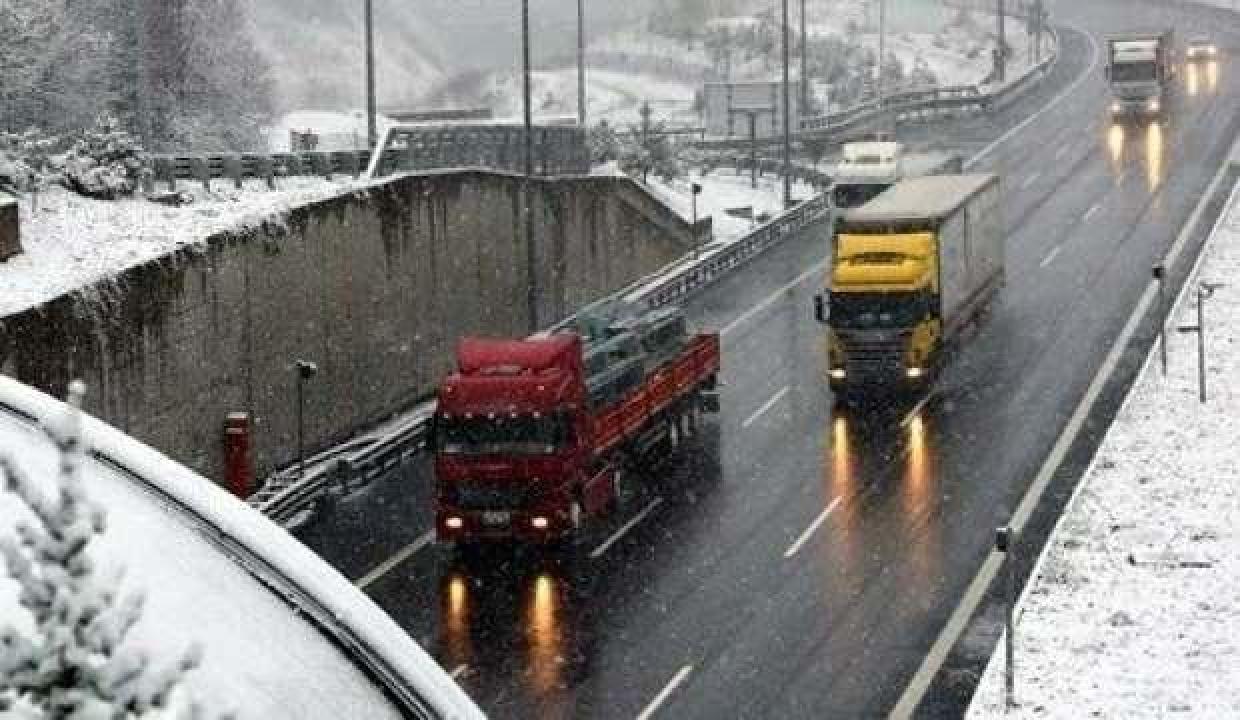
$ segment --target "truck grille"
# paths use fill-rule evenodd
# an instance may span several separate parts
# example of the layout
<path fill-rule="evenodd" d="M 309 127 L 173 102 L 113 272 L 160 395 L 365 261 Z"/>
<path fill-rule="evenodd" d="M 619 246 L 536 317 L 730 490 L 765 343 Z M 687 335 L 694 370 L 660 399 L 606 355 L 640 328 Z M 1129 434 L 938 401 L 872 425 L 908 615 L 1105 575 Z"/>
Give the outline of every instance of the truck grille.
<path fill-rule="evenodd" d="M 911 331 L 837 331 L 837 336 L 843 346 L 846 356 L 845 368 L 850 379 L 859 381 L 878 380 L 904 373 L 903 356 Z"/>
<path fill-rule="evenodd" d="M 532 498 L 532 490 L 528 485 L 509 482 L 500 483 L 472 481 L 464 481 L 453 488 L 453 498 L 456 504 L 463 509 L 472 510 L 501 510 L 518 509 L 526 506 Z"/>

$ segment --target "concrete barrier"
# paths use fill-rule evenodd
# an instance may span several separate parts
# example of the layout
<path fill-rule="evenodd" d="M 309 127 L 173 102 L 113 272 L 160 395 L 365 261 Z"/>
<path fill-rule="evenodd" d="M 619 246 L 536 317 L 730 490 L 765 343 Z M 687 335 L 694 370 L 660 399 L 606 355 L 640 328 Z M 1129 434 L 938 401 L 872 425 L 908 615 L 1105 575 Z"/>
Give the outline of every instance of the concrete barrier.
<path fill-rule="evenodd" d="M 82 377 L 91 386 L 90 411 L 217 481 L 223 479 L 224 423 L 230 412 L 248 412 L 251 419 L 256 470 L 260 477 L 294 459 L 296 450 L 296 359 L 315 361 L 320 372 L 305 384 L 307 448 L 326 445 L 427 395 L 451 366 L 456 340 L 464 334 L 519 336 L 527 329 L 525 244 L 520 229 L 520 177 L 480 170 L 404 176 L 363 190 L 300 207 L 260 225 L 213 236 L 202 247 L 188 248 L 133 269 L 111 282 L 83 289 L 0 321 L 0 369 L 31 385 L 60 394 L 69 378 Z M 535 179 L 532 199 L 540 322 L 546 324 L 669 263 L 689 250 L 692 228 L 667 208 L 650 203 L 627 177 Z"/>

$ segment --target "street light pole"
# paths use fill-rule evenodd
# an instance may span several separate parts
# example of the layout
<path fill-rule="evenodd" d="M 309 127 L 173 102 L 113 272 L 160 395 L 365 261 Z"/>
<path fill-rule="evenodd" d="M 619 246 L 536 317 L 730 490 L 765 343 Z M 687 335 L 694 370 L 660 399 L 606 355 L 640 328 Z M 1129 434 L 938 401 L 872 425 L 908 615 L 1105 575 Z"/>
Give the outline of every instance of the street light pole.
<path fill-rule="evenodd" d="M 1005 30 L 1005 9 L 1004 0 L 997 0 L 997 15 L 998 19 L 997 38 L 997 56 L 996 79 L 999 83 L 1004 83 L 1006 74 L 1006 53 Z"/>
<path fill-rule="evenodd" d="M 536 272 L 537 257 L 534 244 L 531 205 L 531 189 L 533 170 L 533 138 L 531 96 L 531 73 L 529 23 L 529 0 L 522 0 L 523 103 L 524 125 L 524 174 L 522 192 L 522 208 L 526 257 L 527 285 L 527 329 L 532 333 L 539 329 L 537 300 L 538 294 Z"/>
<path fill-rule="evenodd" d="M 878 73 L 877 80 L 878 104 L 880 109 L 882 108 L 884 99 L 884 66 L 886 21 L 885 10 L 886 0 L 878 0 L 879 6 L 879 27 L 877 73 Z"/>
<path fill-rule="evenodd" d="M 317 374 L 318 368 L 314 363 L 302 360 L 297 360 L 295 366 L 297 377 L 296 385 L 297 405 L 297 434 L 298 456 L 298 479 L 304 479 L 305 475 L 304 409 L 304 383 Z"/>
<path fill-rule="evenodd" d="M 807 65 L 807 52 L 808 42 L 806 12 L 806 0 L 800 0 L 800 35 L 801 39 L 800 90 L 800 113 L 803 117 L 808 113 L 809 101 L 809 77 Z"/>
<path fill-rule="evenodd" d="M 783 152 L 784 208 L 792 206 L 791 189 L 791 128 L 790 105 L 790 76 L 789 15 L 788 0 L 782 0 L 783 42 L 783 86 L 782 90 L 783 116 Z"/>
<path fill-rule="evenodd" d="M 585 60 L 585 43 L 584 34 L 585 30 L 584 7 L 584 0 L 578 0 L 578 123 L 581 128 L 586 127 L 587 119 L 587 106 Z"/>
<path fill-rule="evenodd" d="M 377 117 L 375 81 L 375 58 L 373 36 L 373 0 L 364 0 L 365 49 L 366 79 L 367 127 L 368 147 L 373 149 L 378 142 L 377 133 Z"/>

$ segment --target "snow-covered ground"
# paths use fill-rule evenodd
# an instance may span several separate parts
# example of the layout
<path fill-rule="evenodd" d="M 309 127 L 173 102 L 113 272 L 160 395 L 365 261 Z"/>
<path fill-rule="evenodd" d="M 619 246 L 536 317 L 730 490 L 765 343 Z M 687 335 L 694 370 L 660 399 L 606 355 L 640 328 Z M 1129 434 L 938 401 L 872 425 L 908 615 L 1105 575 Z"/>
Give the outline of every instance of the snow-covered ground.
<path fill-rule="evenodd" d="M 757 224 L 748 219 L 729 216 L 724 210 L 731 208 L 751 207 L 755 216 L 765 214 L 772 217 L 783 213 L 783 180 L 770 175 L 759 177 L 757 189 L 752 188 L 750 173 L 738 175 L 731 170 L 716 170 L 706 175 L 693 175 L 668 182 L 652 178 L 647 184 L 648 190 L 688 221 L 692 220 L 692 201 L 691 184 L 695 182 L 703 186 L 697 201 L 698 218 L 712 217 L 714 241 L 719 244 L 726 244 L 748 233 Z M 803 200 L 816 193 L 807 183 L 793 182 L 792 192 L 794 200 Z"/>
<path fill-rule="evenodd" d="M 0 264 L 0 318 L 119 274 L 127 268 L 167 254 L 183 246 L 200 244 L 213 234 L 224 230 L 271 221 L 289 208 L 336 195 L 360 184 L 350 181 L 328 182 L 319 178 L 280 178 L 277 192 L 268 192 L 261 181 L 248 181 L 244 191 L 236 191 L 229 181 L 216 181 L 208 194 L 199 183 L 182 183 L 178 188 L 194 196 L 194 203 L 174 209 L 142 199 L 101 201 L 84 198 L 57 187 L 39 194 L 35 210 L 29 197 L 20 200 L 23 253 Z"/>
<path fill-rule="evenodd" d="M 1089 717 L 1128 718 L 1240 718 L 1240 453 L 1236 445 L 1240 413 L 1240 283 L 1231 282 L 1217 290 L 1206 305 L 1209 404 L 1199 404 L 1195 335 L 1169 333 L 1169 373 L 1163 378 L 1156 352 L 1152 353 L 1040 559 L 1019 606 L 1016 639 L 1015 709 L 1004 710 L 1002 642 L 992 657 L 967 716 L 971 719 Z M 1202 281 L 1228 281 L 1240 273 L 1240 190 L 1236 192 L 1170 320 L 1170 327 L 1196 325 L 1196 289 Z"/>

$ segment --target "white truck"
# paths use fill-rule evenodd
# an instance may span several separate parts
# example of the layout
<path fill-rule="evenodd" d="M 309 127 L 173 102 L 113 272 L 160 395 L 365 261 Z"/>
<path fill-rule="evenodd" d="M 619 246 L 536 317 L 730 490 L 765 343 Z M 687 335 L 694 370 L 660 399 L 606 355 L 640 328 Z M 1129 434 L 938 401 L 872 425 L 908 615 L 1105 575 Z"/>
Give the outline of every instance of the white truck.
<path fill-rule="evenodd" d="M 1112 35 L 1106 38 L 1107 51 L 1105 73 L 1111 88 L 1112 100 L 1109 112 L 1113 121 L 1130 120 L 1155 123 L 1163 118 L 1168 109 L 1169 97 L 1176 72 L 1174 56 L 1174 31 L 1170 29 L 1148 32 L 1135 32 Z"/>
<path fill-rule="evenodd" d="M 846 142 L 842 147 L 842 155 L 834 170 L 831 189 L 832 203 L 835 208 L 852 208 L 861 206 L 902 179 L 927 175 L 960 173 L 962 166 L 960 157 L 944 153 L 907 153 L 903 144 L 893 141 Z"/>

